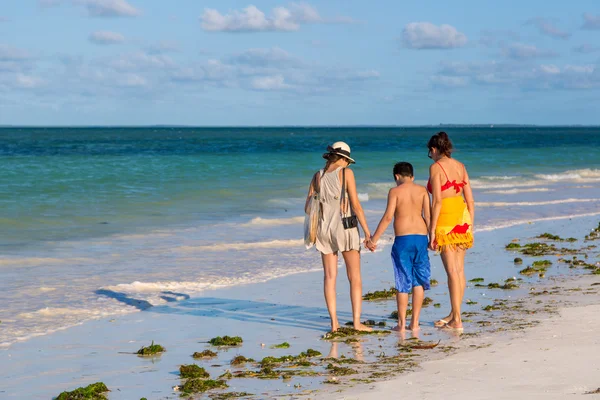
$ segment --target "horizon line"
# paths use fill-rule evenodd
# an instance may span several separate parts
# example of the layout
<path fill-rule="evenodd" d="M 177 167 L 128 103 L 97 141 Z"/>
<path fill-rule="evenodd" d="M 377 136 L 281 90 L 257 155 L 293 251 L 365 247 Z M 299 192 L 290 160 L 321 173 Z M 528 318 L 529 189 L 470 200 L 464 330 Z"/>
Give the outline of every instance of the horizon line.
<path fill-rule="evenodd" d="M 439 124 L 416 124 L 412 125 L 388 124 L 360 124 L 338 125 L 333 124 L 313 125 L 299 125 L 295 124 L 285 125 L 198 125 L 176 124 L 160 124 L 138 125 L 133 124 L 97 125 L 81 125 L 77 124 L 71 125 L 29 125 L 7 124 L 0 124 L 0 129 L 5 128 L 399 128 L 440 127 L 481 127 L 485 128 L 504 127 L 578 127 L 587 128 L 600 127 L 600 124 L 529 124 L 507 123 L 475 123 L 471 124 L 467 123 L 441 123 Z"/>

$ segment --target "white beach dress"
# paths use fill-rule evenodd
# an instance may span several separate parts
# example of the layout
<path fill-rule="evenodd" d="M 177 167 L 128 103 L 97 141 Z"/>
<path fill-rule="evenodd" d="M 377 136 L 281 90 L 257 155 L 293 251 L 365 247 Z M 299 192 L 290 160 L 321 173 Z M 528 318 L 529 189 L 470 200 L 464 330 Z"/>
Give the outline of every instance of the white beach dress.
<path fill-rule="evenodd" d="M 340 199 L 341 195 L 340 167 L 334 171 L 324 173 L 320 180 L 320 201 L 322 205 L 322 218 L 319 223 L 317 232 L 316 243 L 317 250 L 325 254 L 329 254 L 341 251 L 355 250 L 360 251 L 361 248 L 358 228 L 348 229 L 344 229 L 341 219 Z"/>

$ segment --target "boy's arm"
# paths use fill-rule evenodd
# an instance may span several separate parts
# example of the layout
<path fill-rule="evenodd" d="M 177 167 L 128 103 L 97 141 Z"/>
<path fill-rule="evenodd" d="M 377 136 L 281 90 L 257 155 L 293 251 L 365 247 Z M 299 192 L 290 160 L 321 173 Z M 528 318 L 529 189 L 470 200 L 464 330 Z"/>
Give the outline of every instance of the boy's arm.
<path fill-rule="evenodd" d="M 424 187 L 423 194 L 423 202 L 422 207 L 423 213 L 423 218 L 425 222 L 427 229 L 428 233 L 429 232 L 431 221 L 431 207 L 429 195 Z"/>
<path fill-rule="evenodd" d="M 392 193 L 393 189 L 391 189 L 388 194 L 388 197 L 386 210 L 376 230 L 374 235 L 372 236 L 371 241 L 375 245 L 389 225 L 392 220 L 393 220 L 396 207 L 397 199 Z"/>

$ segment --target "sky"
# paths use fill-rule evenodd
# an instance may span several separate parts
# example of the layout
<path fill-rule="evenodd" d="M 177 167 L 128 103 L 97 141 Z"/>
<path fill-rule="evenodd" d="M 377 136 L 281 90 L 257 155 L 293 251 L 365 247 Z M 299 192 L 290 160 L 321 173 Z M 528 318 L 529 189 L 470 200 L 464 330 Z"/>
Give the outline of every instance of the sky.
<path fill-rule="evenodd" d="M 449 2 L 426 0 L 416 2 L 384 0 L 375 1 L 337 0 L 298 2 L 279 1 L 188 0 L 0 0 L 0 125 L 148 125 L 163 124 L 200 126 L 275 125 L 416 125 L 445 123 L 468 124 L 600 124 L 600 3 L 596 0 L 571 1 L 513 0 L 496 1 L 460 0 Z"/>

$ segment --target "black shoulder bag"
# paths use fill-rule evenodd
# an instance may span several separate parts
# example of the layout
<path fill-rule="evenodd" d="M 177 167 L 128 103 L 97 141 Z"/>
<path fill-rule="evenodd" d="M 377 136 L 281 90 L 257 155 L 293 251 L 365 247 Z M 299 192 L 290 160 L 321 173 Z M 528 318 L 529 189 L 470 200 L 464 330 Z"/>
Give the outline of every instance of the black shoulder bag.
<path fill-rule="evenodd" d="M 349 201 L 346 197 L 345 176 L 345 168 L 343 168 L 342 173 L 342 178 L 341 201 L 341 212 L 342 222 L 344 229 L 352 229 L 358 227 L 358 223 L 357 216 L 353 214 L 352 210 L 350 206 Z"/>

